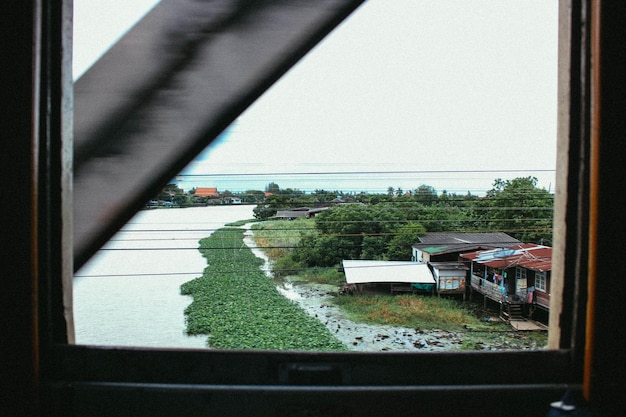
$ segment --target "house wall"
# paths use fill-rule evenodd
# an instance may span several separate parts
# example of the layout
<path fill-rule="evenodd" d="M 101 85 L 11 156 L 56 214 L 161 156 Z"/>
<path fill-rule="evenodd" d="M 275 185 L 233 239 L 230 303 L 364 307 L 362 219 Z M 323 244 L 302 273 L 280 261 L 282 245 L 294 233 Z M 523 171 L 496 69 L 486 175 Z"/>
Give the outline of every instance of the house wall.
<path fill-rule="evenodd" d="M 466 275 L 466 271 L 454 270 L 440 270 L 436 268 L 433 268 L 433 274 L 437 282 L 437 286 L 438 292 L 465 292 Z"/>
<path fill-rule="evenodd" d="M 537 290 L 535 284 L 535 274 L 533 270 L 533 274 L 532 279 L 532 284 L 535 288 L 534 295 L 536 299 L 536 304 L 546 309 L 550 309 L 551 287 L 551 271 L 546 272 L 546 291 Z M 529 286 L 531 285 L 529 282 Z"/>
<path fill-rule="evenodd" d="M 430 256 L 429 254 L 415 248 L 412 248 L 412 259 L 413 261 L 422 263 L 426 263 L 430 261 Z"/>
<path fill-rule="evenodd" d="M 519 295 L 522 301 L 527 302 L 527 288 L 534 287 L 534 303 L 548 310 L 550 306 L 550 279 L 551 273 L 549 270 L 546 274 L 546 291 L 537 290 L 535 278 L 536 276 L 536 271 L 528 269 L 526 269 L 526 289 L 522 288 L 519 288 L 518 281 L 515 274 L 517 268 L 511 268 L 506 270 L 507 274 L 507 278 L 505 281 L 508 294 L 515 294 Z"/>

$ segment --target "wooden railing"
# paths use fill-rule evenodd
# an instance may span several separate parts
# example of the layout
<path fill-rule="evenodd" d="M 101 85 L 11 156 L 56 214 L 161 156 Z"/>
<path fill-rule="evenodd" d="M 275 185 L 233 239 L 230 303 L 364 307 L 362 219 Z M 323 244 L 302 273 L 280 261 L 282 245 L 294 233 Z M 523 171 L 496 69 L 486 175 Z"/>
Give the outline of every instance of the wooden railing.
<path fill-rule="evenodd" d="M 482 294 L 495 301 L 506 301 L 506 290 L 503 295 L 502 287 L 498 285 L 479 276 L 473 275 L 471 281 L 472 288 Z"/>

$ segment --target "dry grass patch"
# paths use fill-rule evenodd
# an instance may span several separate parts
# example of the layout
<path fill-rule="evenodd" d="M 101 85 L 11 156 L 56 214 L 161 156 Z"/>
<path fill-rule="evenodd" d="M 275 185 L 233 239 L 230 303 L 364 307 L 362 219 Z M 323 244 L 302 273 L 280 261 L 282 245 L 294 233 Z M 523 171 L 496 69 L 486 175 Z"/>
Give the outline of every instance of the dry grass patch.
<path fill-rule="evenodd" d="M 457 329 L 465 325 L 478 325 L 478 320 L 475 316 L 456 301 L 427 296 L 407 295 L 400 296 L 348 296 L 338 297 L 335 301 L 353 320 L 379 324 L 385 324 L 426 329 Z"/>

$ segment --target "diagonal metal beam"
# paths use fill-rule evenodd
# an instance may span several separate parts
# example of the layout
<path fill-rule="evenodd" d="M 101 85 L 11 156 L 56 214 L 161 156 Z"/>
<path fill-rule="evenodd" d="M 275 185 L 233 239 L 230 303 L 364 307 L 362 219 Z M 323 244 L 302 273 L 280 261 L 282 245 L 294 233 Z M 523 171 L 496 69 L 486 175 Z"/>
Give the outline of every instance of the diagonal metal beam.
<path fill-rule="evenodd" d="M 151 12 L 74 84 L 74 269 L 79 268 L 164 185 L 178 173 L 243 111 L 306 53 L 365 0 L 181 0 L 160 2 Z"/>

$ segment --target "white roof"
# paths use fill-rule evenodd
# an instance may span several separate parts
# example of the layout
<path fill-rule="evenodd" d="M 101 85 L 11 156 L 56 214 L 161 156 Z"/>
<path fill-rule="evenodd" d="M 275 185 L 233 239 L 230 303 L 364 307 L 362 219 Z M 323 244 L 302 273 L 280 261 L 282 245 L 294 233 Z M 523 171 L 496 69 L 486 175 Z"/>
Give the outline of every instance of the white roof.
<path fill-rule="evenodd" d="M 344 260 L 342 261 L 347 284 L 370 283 L 393 283 L 397 282 L 408 283 L 419 283 L 423 284 L 436 283 L 431 272 L 426 264 L 409 261 L 385 261 L 363 260 Z"/>

